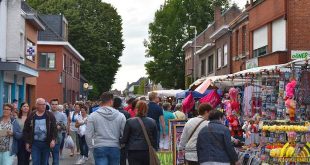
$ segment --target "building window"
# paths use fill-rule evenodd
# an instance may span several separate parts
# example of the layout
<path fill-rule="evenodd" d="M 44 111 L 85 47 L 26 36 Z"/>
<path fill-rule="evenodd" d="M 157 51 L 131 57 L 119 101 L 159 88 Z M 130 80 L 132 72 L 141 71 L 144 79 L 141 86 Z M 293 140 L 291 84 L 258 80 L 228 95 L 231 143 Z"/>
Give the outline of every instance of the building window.
<path fill-rule="evenodd" d="M 27 39 L 26 48 L 26 59 L 33 61 L 35 61 L 35 56 L 36 52 L 34 51 L 36 51 L 34 47 L 35 45 L 33 42 Z"/>
<path fill-rule="evenodd" d="M 63 54 L 63 70 L 66 70 L 66 56 L 67 55 Z"/>
<path fill-rule="evenodd" d="M 267 54 L 268 38 L 268 30 L 267 26 L 265 26 L 258 29 L 253 32 L 253 46 L 254 54 L 253 52 L 254 57 L 257 57 L 262 55 Z"/>
<path fill-rule="evenodd" d="M 72 74 L 72 69 L 73 65 L 72 67 L 73 63 L 72 65 L 72 59 L 70 57 L 70 74 Z"/>
<path fill-rule="evenodd" d="M 283 51 L 287 50 L 286 47 L 286 20 L 283 18 L 281 18 L 277 20 L 272 22 L 272 52 L 279 51 Z"/>
<path fill-rule="evenodd" d="M 236 38 L 235 45 L 236 55 L 240 54 L 239 53 L 239 32 L 237 29 L 236 34 Z"/>
<path fill-rule="evenodd" d="M 246 26 L 243 26 L 242 29 L 242 55 L 245 55 L 246 49 Z"/>
<path fill-rule="evenodd" d="M 222 65 L 221 66 L 222 62 L 222 52 L 221 48 L 218 48 L 217 51 L 217 66 L 219 69 Z"/>
<path fill-rule="evenodd" d="M 50 69 L 55 69 L 55 53 L 40 53 L 39 62 L 39 68 Z"/>
<path fill-rule="evenodd" d="M 224 53 L 223 51 L 224 55 L 224 56 L 223 59 L 224 57 L 223 63 L 224 61 L 224 66 L 226 66 L 228 62 L 228 47 L 226 43 L 223 48 Z"/>
<path fill-rule="evenodd" d="M 267 54 L 267 46 L 263 46 L 265 47 L 262 47 L 258 49 L 254 50 L 254 57 L 257 57 Z"/>
<path fill-rule="evenodd" d="M 201 73 L 201 77 L 206 76 L 206 60 L 204 59 L 202 60 L 201 61 L 201 69 L 200 67 Z"/>
<path fill-rule="evenodd" d="M 76 77 L 75 72 L 75 63 L 73 61 L 73 63 L 72 67 L 73 65 L 72 70 L 72 76 L 75 77 Z"/>
<path fill-rule="evenodd" d="M 214 56 L 212 55 L 208 57 L 208 73 L 210 74 L 214 72 Z"/>

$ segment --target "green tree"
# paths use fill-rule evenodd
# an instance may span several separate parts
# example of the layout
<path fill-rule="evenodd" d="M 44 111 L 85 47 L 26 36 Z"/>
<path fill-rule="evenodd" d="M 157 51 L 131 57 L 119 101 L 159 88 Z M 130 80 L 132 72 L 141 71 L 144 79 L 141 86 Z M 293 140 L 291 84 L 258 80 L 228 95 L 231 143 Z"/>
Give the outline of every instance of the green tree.
<path fill-rule="evenodd" d="M 149 24 L 149 41 L 145 41 L 144 44 L 147 49 L 146 52 L 146 57 L 151 57 L 152 59 L 145 64 L 146 69 L 150 79 L 156 83 L 161 83 L 162 86 L 166 88 L 184 88 L 185 84 L 184 68 L 184 52 L 182 51 L 182 47 L 186 42 L 194 37 L 194 33 L 193 29 L 190 29 L 190 26 L 196 26 L 198 33 L 202 32 L 211 21 L 213 21 L 214 10 L 214 6 L 221 6 L 224 8 L 228 7 L 228 0 L 169 0 L 155 13 L 155 17 L 153 22 Z"/>
<path fill-rule="evenodd" d="M 133 94 L 137 95 L 138 93 L 139 95 L 139 86 L 134 86 L 134 89 Z"/>
<path fill-rule="evenodd" d="M 28 3 L 42 14 L 56 14 L 63 13 L 69 22 L 69 42 L 85 57 L 85 61 L 81 65 L 81 72 L 87 79 L 93 83 L 95 89 L 91 92 L 90 97 L 96 98 L 101 92 L 110 90 L 111 86 L 114 82 L 115 78 L 114 78 L 117 71 L 120 66 L 120 57 L 124 48 L 122 36 L 122 20 L 116 9 L 109 4 L 105 3 L 100 0 L 27 0 Z"/>
<path fill-rule="evenodd" d="M 140 80 L 138 94 L 140 95 L 144 95 L 145 93 L 144 94 L 145 90 L 146 79 L 144 78 Z"/>

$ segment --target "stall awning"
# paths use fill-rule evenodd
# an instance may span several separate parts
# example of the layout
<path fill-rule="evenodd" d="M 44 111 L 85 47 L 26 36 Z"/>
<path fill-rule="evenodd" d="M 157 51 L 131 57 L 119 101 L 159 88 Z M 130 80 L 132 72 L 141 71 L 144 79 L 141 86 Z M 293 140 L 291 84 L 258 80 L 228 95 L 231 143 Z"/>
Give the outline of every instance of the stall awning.
<path fill-rule="evenodd" d="M 173 90 L 163 90 L 153 91 L 151 92 L 156 92 L 157 93 L 159 97 L 176 97 L 176 94 L 179 93 L 183 92 L 185 90 L 179 90 L 181 89 L 175 90 L 171 89 Z M 148 94 L 150 93 L 149 91 Z"/>

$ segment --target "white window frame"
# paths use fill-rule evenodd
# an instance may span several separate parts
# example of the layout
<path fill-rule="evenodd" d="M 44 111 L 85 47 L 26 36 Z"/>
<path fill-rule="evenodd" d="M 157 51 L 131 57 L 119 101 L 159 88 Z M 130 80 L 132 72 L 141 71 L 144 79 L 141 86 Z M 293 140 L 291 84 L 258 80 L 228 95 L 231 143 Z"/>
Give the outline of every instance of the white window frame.
<path fill-rule="evenodd" d="M 226 66 L 228 63 L 228 46 L 226 43 L 223 47 L 223 52 L 224 56 L 223 54 L 224 61 L 223 59 L 224 62 L 224 66 Z"/>
<path fill-rule="evenodd" d="M 56 69 L 56 53 L 48 52 L 50 53 L 43 52 L 41 54 L 40 52 L 39 63 L 39 68 L 42 69 Z M 45 67 L 42 67 L 41 65 L 41 61 L 42 59 L 41 58 L 42 54 L 46 54 L 47 57 L 45 63 Z M 53 55 L 54 56 L 54 60 L 53 67 L 50 67 L 50 63 L 51 64 L 49 60 L 50 57 L 48 57 Z"/>
<path fill-rule="evenodd" d="M 221 68 L 222 66 L 222 50 L 223 49 L 219 48 L 217 50 L 217 68 Z"/>

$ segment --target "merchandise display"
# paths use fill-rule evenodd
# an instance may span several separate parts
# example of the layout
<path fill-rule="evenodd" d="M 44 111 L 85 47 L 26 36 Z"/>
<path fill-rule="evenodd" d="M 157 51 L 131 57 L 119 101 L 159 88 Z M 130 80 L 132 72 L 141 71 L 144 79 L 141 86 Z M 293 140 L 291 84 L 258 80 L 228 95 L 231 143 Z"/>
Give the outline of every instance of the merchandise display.
<path fill-rule="evenodd" d="M 204 81 L 209 81 L 223 91 L 221 98 L 221 104 L 216 107 L 221 110 L 225 113 L 225 124 L 229 129 L 232 137 L 241 141 L 245 145 L 236 147 L 239 157 L 240 164 L 310 164 L 310 74 L 310 66 L 308 66 L 308 59 L 304 59 L 277 66 L 258 67 L 257 69 L 251 69 L 233 74 L 219 77 L 216 76 Z M 215 100 L 211 95 L 207 95 L 208 101 L 211 100 L 218 103 L 218 96 Z M 217 104 L 212 104 L 213 107 Z"/>

